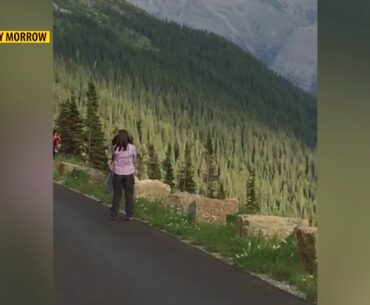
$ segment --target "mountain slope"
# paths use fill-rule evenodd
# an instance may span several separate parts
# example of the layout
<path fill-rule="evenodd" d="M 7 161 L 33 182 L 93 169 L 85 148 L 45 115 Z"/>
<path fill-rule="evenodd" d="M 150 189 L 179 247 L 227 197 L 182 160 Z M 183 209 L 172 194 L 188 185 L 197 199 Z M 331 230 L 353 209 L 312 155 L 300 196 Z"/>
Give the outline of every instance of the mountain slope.
<path fill-rule="evenodd" d="M 317 0 L 236 0 L 232 1 L 216 0 L 128 0 L 132 3 L 161 19 L 166 19 L 198 29 L 208 30 L 224 37 L 250 52 L 267 64 L 270 68 L 289 79 L 296 85 L 311 93 L 316 95 L 317 72 Z"/>
<path fill-rule="evenodd" d="M 224 39 L 214 34 L 191 30 L 172 23 L 161 22 L 122 1 L 114 0 L 66 1 L 57 0 L 55 4 L 54 33 L 55 70 L 54 102 L 57 115 L 59 103 L 70 96 L 72 92 L 78 96 L 79 106 L 83 114 L 87 81 L 92 78 L 96 82 L 100 98 L 100 113 L 108 144 L 114 128 L 127 127 L 132 133 L 140 152 L 145 158 L 148 145 L 153 143 L 162 161 L 168 144 L 173 147 L 172 160 L 177 174 L 184 158 L 184 145 L 188 140 L 192 145 L 192 158 L 198 191 L 202 192 L 204 188 L 203 178 L 204 168 L 203 153 L 207 135 L 211 133 L 216 153 L 219 176 L 228 196 L 238 196 L 244 203 L 246 195 L 246 184 L 250 167 L 256 168 L 256 182 L 258 199 L 263 212 L 300 215 L 315 218 L 316 192 L 315 148 L 316 144 L 316 104 L 313 98 L 273 73 L 263 64 Z"/>

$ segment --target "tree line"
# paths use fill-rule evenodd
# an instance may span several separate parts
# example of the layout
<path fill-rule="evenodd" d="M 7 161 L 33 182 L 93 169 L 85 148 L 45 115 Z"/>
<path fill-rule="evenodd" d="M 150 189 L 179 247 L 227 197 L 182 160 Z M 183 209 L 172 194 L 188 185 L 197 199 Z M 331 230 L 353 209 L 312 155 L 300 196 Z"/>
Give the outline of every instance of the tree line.
<path fill-rule="evenodd" d="M 84 119 L 77 107 L 75 94 L 60 104 L 60 110 L 55 123 L 57 129 L 63 140 L 63 144 L 60 152 L 69 157 L 76 157 L 84 160 L 89 165 L 100 170 L 108 170 L 108 161 L 110 148 L 105 145 L 106 143 L 102 129 L 102 125 L 98 114 L 99 110 L 98 99 L 96 89 L 94 84 L 90 81 L 86 95 L 86 116 Z M 194 180 L 194 174 L 191 156 L 191 145 L 187 142 L 185 146 L 184 158 L 177 176 L 175 174 L 172 162 L 172 145 L 168 144 L 165 158 L 161 163 L 159 159 L 153 144 L 148 144 L 147 151 L 147 162 L 144 164 L 142 153 L 139 153 L 137 161 L 137 177 L 142 180 L 145 170 L 149 179 L 154 179 L 161 180 L 172 187 L 172 189 L 194 193 L 198 192 L 196 184 Z M 211 136 L 209 133 L 203 155 L 206 166 L 203 175 L 204 188 L 202 194 L 210 198 L 226 199 L 226 195 L 223 185 L 219 180 L 219 176 L 217 172 L 216 160 Z M 249 183 L 250 192 L 254 195 L 254 188 Z M 137 123 L 138 130 L 141 130 L 141 124 Z M 177 159 L 179 156 L 179 152 L 177 152 Z"/>

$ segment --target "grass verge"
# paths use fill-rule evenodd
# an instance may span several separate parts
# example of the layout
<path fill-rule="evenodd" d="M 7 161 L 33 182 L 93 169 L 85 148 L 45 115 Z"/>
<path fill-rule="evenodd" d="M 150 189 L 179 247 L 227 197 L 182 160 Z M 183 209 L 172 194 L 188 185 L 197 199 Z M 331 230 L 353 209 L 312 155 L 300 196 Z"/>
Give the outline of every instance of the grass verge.
<path fill-rule="evenodd" d="M 235 233 L 234 225 L 231 222 L 225 225 L 195 224 L 191 222 L 187 216 L 178 211 L 165 208 L 158 202 L 142 199 L 137 199 L 135 203 L 135 217 L 143 220 L 152 226 L 166 231 L 181 239 L 191 241 L 192 244 L 201 246 L 206 250 L 210 252 L 216 252 L 235 266 L 247 271 L 270 275 L 274 280 L 284 281 L 296 287 L 305 294 L 307 301 L 316 302 L 317 296 L 317 275 L 311 275 L 305 271 L 301 265 L 296 243 L 295 239 L 290 239 L 283 241 L 268 241 L 256 238 L 244 238 L 238 237 Z M 58 172 L 54 171 L 54 180 L 62 183 L 66 186 L 77 190 L 84 194 L 92 196 L 105 203 L 111 202 L 112 194 L 106 192 L 104 185 L 92 184 L 88 182 L 88 178 L 84 172 L 75 170 L 73 173 L 62 176 Z"/>

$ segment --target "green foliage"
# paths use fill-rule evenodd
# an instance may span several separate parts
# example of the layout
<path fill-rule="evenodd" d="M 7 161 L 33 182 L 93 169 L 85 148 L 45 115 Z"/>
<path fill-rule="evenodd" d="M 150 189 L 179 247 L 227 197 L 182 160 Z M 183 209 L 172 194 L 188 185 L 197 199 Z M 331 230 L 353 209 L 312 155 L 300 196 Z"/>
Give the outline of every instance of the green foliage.
<path fill-rule="evenodd" d="M 172 189 L 174 186 L 174 179 L 175 179 L 173 170 L 172 161 L 172 148 L 170 143 L 167 148 L 166 157 L 162 164 L 163 170 L 165 174 L 164 177 L 164 182 L 169 185 L 170 185 Z"/>
<path fill-rule="evenodd" d="M 145 170 L 144 161 L 142 156 L 139 152 L 137 155 L 136 165 L 135 163 L 136 170 L 136 174 L 139 179 L 143 179 Z"/>
<path fill-rule="evenodd" d="M 211 130 L 216 164 L 220 170 L 219 181 L 223 186 L 227 196 L 239 198 L 242 204 L 246 205 L 246 181 L 249 165 L 255 169 L 255 192 L 260 213 L 311 218 L 315 225 L 317 204 L 316 135 L 316 100 L 272 72 L 256 59 L 218 36 L 157 20 L 125 3 L 114 0 L 93 1 L 87 6 L 85 2 L 56 0 L 57 4 L 73 13 L 55 12 L 54 25 L 54 71 L 55 75 L 54 92 L 55 118 L 59 113 L 59 105 L 75 90 L 79 110 L 84 116 L 84 91 L 89 80 L 93 79 L 99 91 L 99 114 L 107 146 L 115 128 L 124 128 L 132 132 L 137 146 L 143 157 L 148 158 L 144 151 L 149 143 L 154 144 L 159 160 L 164 160 L 168 143 L 173 147 L 173 167 L 176 178 L 183 168 L 184 152 L 184 143 L 191 143 L 191 162 L 194 168 L 193 178 L 196 188 L 200 191 L 205 189 L 203 176 L 205 169 L 203 151 L 207 143 L 207 133 Z M 150 47 L 143 47 L 131 41 L 141 37 L 150 41 Z M 127 38 L 127 29 L 136 34 Z"/>
<path fill-rule="evenodd" d="M 251 168 L 247 183 L 247 201 L 246 206 L 248 213 L 250 213 L 254 214 L 258 212 L 259 212 L 259 207 L 257 201 L 255 189 L 255 173 L 254 169 Z"/>
<path fill-rule="evenodd" d="M 226 195 L 223 184 L 221 182 L 219 185 L 219 188 L 217 196 L 218 199 L 226 199 Z"/>
<path fill-rule="evenodd" d="M 179 157 L 180 153 L 180 150 L 178 142 L 176 140 L 174 150 L 175 161 L 177 161 Z"/>
<path fill-rule="evenodd" d="M 217 194 L 216 195 L 218 183 L 218 176 L 215 157 L 214 152 L 211 136 L 209 132 L 207 138 L 207 143 L 205 147 L 204 158 L 205 168 L 203 176 L 204 190 L 204 195 L 207 197 L 211 198 L 215 198 Z"/>
<path fill-rule="evenodd" d="M 142 123 L 141 119 L 138 119 L 136 122 L 137 133 L 138 133 L 140 143 L 142 143 Z"/>
<path fill-rule="evenodd" d="M 62 103 L 60 113 L 56 122 L 57 127 L 62 139 L 63 143 L 61 150 L 62 153 L 72 156 L 81 156 L 83 149 L 83 123 L 76 105 L 75 97 L 72 95 L 71 99 L 67 100 L 68 101 Z"/>
<path fill-rule="evenodd" d="M 90 82 L 88 85 L 87 98 L 87 112 L 86 125 L 87 129 L 86 133 L 87 151 L 87 159 L 89 164 L 94 167 L 98 169 L 105 170 L 107 169 L 107 158 L 106 149 L 104 145 L 104 136 L 102 130 L 102 126 L 99 118 L 98 111 L 98 100 L 96 90 L 94 84 Z"/>
<path fill-rule="evenodd" d="M 181 191 L 185 191 L 191 193 L 195 193 L 196 191 L 196 186 L 193 177 L 193 168 L 191 158 L 190 144 L 187 142 L 185 146 L 184 159 L 185 159 L 180 170 L 178 177 L 178 189 Z"/>
<path fill-rule="evenodd" d="M 148 157 L 147 170 L 149 179 L 156 179 L 160 180 L 161 178 L 161 173 L 158 158 L 158 156 L 155 151 L 154 146 L 153 144 L 149 144 L 148 147 Z"/>
<path fill-rule="evenodd" d="M 68 123 L 69 117 L 69 109 L 68 100 L 60 103 L 60 107 L 59 114 L 56 120 L 56 126 L 61 137 L 64 143 L 65 139 L 67 140 L 66 146 L 63 142 L 61 149 L 62 154 L 65 150 L 65 147 L 69 148 L 68 147 L 68 138 L 70 137 L 70 133 L 69 122 Z"/>

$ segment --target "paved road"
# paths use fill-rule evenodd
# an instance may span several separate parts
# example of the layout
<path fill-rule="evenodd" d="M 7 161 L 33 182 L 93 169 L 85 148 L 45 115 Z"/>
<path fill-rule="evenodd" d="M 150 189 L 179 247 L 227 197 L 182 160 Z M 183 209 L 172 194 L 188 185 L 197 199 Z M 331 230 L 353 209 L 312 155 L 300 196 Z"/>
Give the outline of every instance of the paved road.
<path fill-rule="evenodd" d="M 109 209 L 94 201 L 58 185 L 54 185 L 54 259 L 55 305 L 187 305 L 307 305 L 309 304 L 276 288 L 271 286 L 259 279 L 225 264 L 218 260 L 138 221 L 126 223 L 123 219 L 116 222 L 109 221 Z"/>

